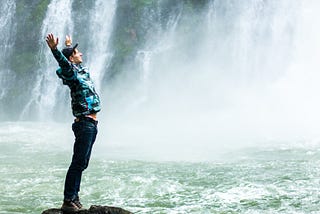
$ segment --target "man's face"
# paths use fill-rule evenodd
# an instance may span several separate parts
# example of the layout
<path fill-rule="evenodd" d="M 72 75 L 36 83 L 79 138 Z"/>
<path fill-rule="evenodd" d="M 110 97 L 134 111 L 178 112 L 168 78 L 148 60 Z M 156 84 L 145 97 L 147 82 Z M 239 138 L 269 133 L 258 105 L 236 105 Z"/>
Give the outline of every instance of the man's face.
<path fill-rule="evenodd" d="M 76 49 L 75 49 L 74 53 L 69 57 L 69 59 L 72 63 L 77 64 L 83 63 L 82 62 L 82 53 L 78 51 L 80 50 Z"/>

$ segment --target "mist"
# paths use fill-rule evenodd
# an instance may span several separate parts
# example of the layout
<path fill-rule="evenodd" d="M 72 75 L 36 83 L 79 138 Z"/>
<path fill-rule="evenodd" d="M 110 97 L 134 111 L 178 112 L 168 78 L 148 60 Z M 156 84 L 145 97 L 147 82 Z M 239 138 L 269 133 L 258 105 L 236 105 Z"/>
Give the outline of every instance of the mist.
<path fill-rule="evenodd" d="M 320 5 L 315 2 L 297 1 L 293 3 L 289 1 L 250 1 L 243 3 L 232 1 L 211 1 L 198 17 L 185 15 L 183 10 L 170 17 L 165 28 L 159 29 L 136 55 L 135 62 L 138 66 L 139 78 L 133 78 L 129 75 L 123 77 L 118 84 L 106 90 L 110 94 L 108 103 L 109 109 L 103 116 L 105 122 L 102 137 L 108 141 L 108 145 L 121 148 L 125 147 L 151 156 L 157 154 L 163 158 L 179 158 L 209 156 L 230 149 L 267 146 L 289 148 L 293 146 L 319 146 L 318 122 L 320 118 L 318 112 L 320 104 L 317 94 L 319 75 L 317 71 L 319 66 L 319 31 L 316 27 L 316 10 Z"/>
<path fill-rule="evenodd" d="M 240 2 L 235 0 L 179 1 L 158 0 L 151 3 L 127 1 L 97 1 L 93 4 L 87 1 L 55 0 L 41 4 L 35 1 L 27 7 L 21 7 L 22 3 L 12 0 L 7 0 L 4 9 L 8 8 L 8 15 L 1 10 L 1 19 L 4 23 L 0 28 L 2 34 L 0 38 L 2 50 L 1 57 L 0 91 L 1 119 L 9 121 L 29 121 L 68 124 L 73 121 L 68 88 L 62 85 L 55 73 L 57 65 L 44 40 L 47 33 L 53 33 L 60 38 L 60 49 L 66 34 L 72 35 L 74 43 L 79 43 L 79 50 L 83 53 L 84 65 L 88 66 L 103 104 L 99 117 L 99 133 L 97 146 L 104 156 L 108 150 L 169 159 L 190 159 L 190 156 L 209 158 L 219 152 L 250 147 L 318 147 L 320 139 L 318 129 L 320 103 L 318 97 L 319 83 L 320 32 L 317 21 L 319 5 L 317 1 L 298 0 L 293 2 L 288 0 L 251 0 Z M 66 141 L 71 139 L 65 135 Z"/>

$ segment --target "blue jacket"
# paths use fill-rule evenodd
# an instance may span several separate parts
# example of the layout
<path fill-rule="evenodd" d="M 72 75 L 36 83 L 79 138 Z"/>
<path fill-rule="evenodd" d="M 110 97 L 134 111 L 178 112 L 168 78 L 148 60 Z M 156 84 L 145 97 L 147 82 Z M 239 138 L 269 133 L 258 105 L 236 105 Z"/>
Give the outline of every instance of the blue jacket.
<path fill-rule="evenodd" d="M 71 96 L 71 102 L 73 115 L 76 117 L 80 117 L 101 111 L 100 99 L 98 95 L 95 90 L 94 85 L 91 79 L 87 68 L 80 65 L 73 64 L 69 61 L 67 59 L 58 49 L 54 50 L 51 50 L 60 67 L 57 69 L 56 73 L 58 77 L 62 79 L 64 85 L 66 85 L 70 88 Z"/>

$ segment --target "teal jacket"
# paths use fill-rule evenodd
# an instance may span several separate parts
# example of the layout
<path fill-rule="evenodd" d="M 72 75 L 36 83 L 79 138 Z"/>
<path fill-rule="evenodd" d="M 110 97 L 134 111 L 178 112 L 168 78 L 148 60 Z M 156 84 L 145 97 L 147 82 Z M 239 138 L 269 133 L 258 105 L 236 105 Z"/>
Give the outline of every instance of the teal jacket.
<path fill-rule="evenodd" d="M 84 67 L 79 64 L 73 64 L 69 61 L 67 59 L 58 49 L 54 50 L 51 50 L 60 67 L 57 69 L 56 73 L 58 77 L 62 79 L 64 85 L 66 85 L 70 88 L 71 96 L 71 102 L 73 115 L 76 117 L 79 117 L 99 112 L 101 110 L 100 99 L 98 95 L 95 90 L 94 85 L 90 77 L 88 70 L 88 68 Z"/>

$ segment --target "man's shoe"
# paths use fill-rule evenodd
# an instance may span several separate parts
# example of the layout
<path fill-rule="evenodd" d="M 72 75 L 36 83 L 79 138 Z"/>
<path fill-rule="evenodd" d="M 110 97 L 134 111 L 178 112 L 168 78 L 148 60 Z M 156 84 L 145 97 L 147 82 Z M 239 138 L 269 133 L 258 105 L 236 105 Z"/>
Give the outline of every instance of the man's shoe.
<path fill-rule="evenodd" d="M 63 204 L 61 208 L 62 211 L 68 213 L 70 213 L 75 212 L 80 210 L 79 208 L 73 201 L 69 200 L 64 200 Z"/>
<path fill-rule="evenodd" d="M 83 206 L 80 201 L 79 196 L 77 196 L 73 201 L 74 204 L 80 209 L 82 209 Z"/>

